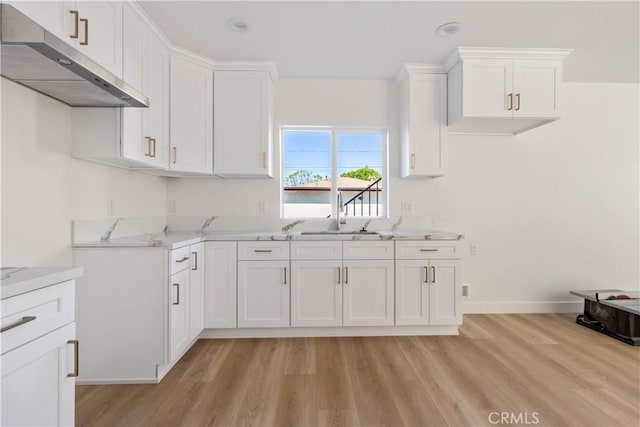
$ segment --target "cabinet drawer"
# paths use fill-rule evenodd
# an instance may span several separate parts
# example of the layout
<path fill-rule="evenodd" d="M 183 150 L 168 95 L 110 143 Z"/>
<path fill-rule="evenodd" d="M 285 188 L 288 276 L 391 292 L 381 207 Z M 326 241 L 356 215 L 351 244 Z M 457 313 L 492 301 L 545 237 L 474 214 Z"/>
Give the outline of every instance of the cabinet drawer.
<path fill-rule="evenodd" d="M 189 260 L 191 255 L 189 245 L 184 247 L 180 248 L 170 251 L 170 274 L 172 275 L 183 270 L 187 268 L 190 264 Z"/>
<path fill-rule="evenodd" d="M 291 260 L 342 260 L 342 241 L 299 241 L 291 243 Z"/>
<path fill-rule="evenodd" d="M 456 259 L 461 257 L 459 244 L 448 241 L 396 241 L 396 259 Z"/>
<path fill-rule="evenodd" d="M 368 260 L 381 259 L 394 260 L 394 246 L 392 241 L 345 241 L 343 245 L 344 260 Z"/>
<path fill-rule="evenodd" d="M 242 241 L 238 243 L 238 260 L 289 260 L 289 242 L 257 241 Z"/>
<path fill-rule="evenodd" d="M 63 283 L 47 287 L 6 299 L 1 301 L 1 308 L 2 318 L 1 322 L 2 328 L 10 328 L 1 333 L 2 349 L 2 354 L 74 321 L 75 317 L 75 281 L 71 280 Z"/>

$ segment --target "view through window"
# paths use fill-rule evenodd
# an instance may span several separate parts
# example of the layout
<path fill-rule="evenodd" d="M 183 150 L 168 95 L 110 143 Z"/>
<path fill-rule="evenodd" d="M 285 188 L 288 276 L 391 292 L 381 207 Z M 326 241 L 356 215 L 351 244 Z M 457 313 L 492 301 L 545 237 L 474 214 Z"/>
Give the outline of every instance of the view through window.
<path fill-rule="evenodd" d="M 351 130 L 332 128 L 315 129 L 311 128 L 282 128 L 282 185 L 283 217 L 290 218 L 334 217 L 338 208 L 337 201 L 338 191 L 342 194 L 342 216 L 377 217 L 386 215 L 386 167 L 387 133 L 385 129 Z"/>

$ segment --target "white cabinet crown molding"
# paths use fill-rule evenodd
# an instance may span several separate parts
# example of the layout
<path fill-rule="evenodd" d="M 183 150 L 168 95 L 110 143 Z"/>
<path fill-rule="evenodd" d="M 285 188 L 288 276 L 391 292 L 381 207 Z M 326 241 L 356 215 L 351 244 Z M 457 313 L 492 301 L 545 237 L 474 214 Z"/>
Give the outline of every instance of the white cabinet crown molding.
<path fill-rule="evenodd" d="M 402 67 L 397 74 L 395 79 L 397 83 L 400 83 L 406 79 L 409 75 L 414 74 L 446 74 L 446 71 L 443 65 L 437 64 L 429 64 L 409 63 L 405 63 Z"/>
<path fill-rule="evenodd" d="M 265 71 L 269 73 L 272 81 L 275 81 L 279 79 L 279 75 L 275 63 L 266 61 L 213 61 L 213 71 Z"/>
<path fill-rule="evenodd" d="M 498 48 L 476 47 L 458 47 L 452 53 L 444 62 L 442 65 L 444 72 L 448 72 L 462 59 L 478 58 L 485 59 L 538 59 L 559 60 L 563 59 L 574 50 L 570 49 L 533 48 Z"/>

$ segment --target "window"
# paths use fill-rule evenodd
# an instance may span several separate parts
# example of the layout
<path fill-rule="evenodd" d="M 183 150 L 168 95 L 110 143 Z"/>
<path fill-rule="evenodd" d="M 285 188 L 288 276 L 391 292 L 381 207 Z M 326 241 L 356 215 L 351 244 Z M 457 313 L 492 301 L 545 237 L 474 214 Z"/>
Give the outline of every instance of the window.
<path fill-rule="evenodd" d="M 387 129 L 358 129 L 282 127 L 281 131 L 282 169 L 282 216 L 286 218 L 306 218 L 335 217 L 338 206 L 338 194 L 342 195 L 341 216 L 376 217 L 386 216 Z"/>

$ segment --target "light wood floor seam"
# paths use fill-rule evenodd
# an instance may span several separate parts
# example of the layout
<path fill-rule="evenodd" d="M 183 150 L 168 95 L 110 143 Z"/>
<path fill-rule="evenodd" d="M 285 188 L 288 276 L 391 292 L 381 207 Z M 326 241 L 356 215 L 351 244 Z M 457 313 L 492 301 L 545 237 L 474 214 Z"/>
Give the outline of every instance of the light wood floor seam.
<path fill-rule="evenodd" d="M 230 339 L 200 340 L 192 347 L 159 384 L 82 386 L 76 387 L 76 425 L 81 426 L 462 426 L 535 424 L 542 426 L 640 426 L 640 348 L 630 346 L 575 324 L 574 315 L 558 314 L 465 315 L 459 336 L 330 338 Z M 502 413 L 514 414 L 509 423 L 496 423 Z"/>

